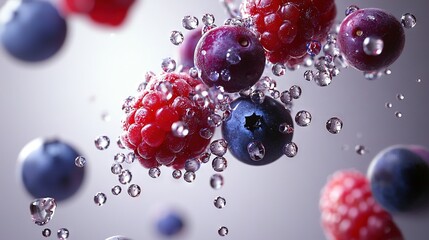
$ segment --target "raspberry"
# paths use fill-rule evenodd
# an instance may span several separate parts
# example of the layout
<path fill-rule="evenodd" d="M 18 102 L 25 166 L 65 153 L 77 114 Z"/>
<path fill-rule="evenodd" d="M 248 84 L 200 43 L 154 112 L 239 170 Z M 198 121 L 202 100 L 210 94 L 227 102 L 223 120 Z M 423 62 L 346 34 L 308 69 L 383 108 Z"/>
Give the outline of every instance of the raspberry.
<path fill-rule="evenodd" d="M 191 77 L 185 73 L 168 73 L 158 76 L 152 76 L 144 90 L 140 92 L 135 101 L 131 105 L 123 122 L 123 132 L 121 139 L 124 145 L 134 151 L 136 156 L 144 167 L 150 168 L 162 165 L 171 166 L 176 169 L 182 169 L 186 160 L 197 157 L 204 152 L 207 146 L 210 142 L 210 138 L 204 137 L 199 134 L 201 130 L 208 130 L 214 133 L 214 127 L 208 123 L 208 119 L 215 109 L 210 103 L 202 106 L 192 100 L 201 82 Z M 179 123 L 183 123 L 189 134 L 180 135 L 171 128 Z"/>
<path fill-rule="evenodd" d="M 321 192 L 320 208 L 322 213 L 322 224 L 328 239 L 342 240 L 361 239 L 376 240 L 380 239 L 387 240 L 400 240 L 404 238 L 394 222 L 390 214 L 383 209 L 374 199 L 371 192 L 369 183 L 365 176 L 357 171 L 350 170 L 348 171 L 341 171 L 334 174 Z"/>
<path fill-rule="evenodd" d="M 317 41 L 322 42 L 326 37 L 336 17 L 336 8 L 334 0 L 245 0 L 241 6 L 241 10 L 244 17 L 252 17 L 256 30 L 259 34 L 261 43 L 265 49 L 268 60 L 273 63 L 281 63 L 290 66 L 294 66 L 301 63 L 306 56 L 306 45 L 311 41 Z"/>

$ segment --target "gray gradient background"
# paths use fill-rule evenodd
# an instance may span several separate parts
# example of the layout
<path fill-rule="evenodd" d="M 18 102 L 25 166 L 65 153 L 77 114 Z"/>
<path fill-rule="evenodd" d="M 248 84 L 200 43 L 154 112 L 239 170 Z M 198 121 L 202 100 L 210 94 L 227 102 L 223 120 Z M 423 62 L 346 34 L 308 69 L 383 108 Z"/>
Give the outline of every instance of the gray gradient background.
<path fill-rule="evenodd" d="M 410 12 L 416 15 L 418 22 L 414 29 L 406 30 L 406 44 L 402 56 L 391 67 L 393 74 L 374 81 L 366 81 L 360 72 L 347 68 L 326 88 L 317 87 L 314 82 L 305 82 L 302 77 L 303 69 L 288 73 L 277 80 L 281 91 L 297 83 L 303 88 L 302 98 L 296 101 L 293 114 L 300 110 L 309 110 L 314 117 L 311 125 L 304 128 L 296 127 L 294 140 L 299 145 L 299 154 L 293 159 L 284 157 L 269 166 L 255 167 L 244 165 L 228 155 L 229 165 L 224 174 L 226 184 L 220 191 L 209 188 L 209 178 L 214 172 L 208 164 L 197 173 L 196 183 L 190 184 L 172 179 L 170 169 L 162 168 L 162 176 L 157 179 L 149 178 L 146 171 L 136 163 L 130 167 L 133 173 L 133 181 L 143 188 L 142 196 L 132 199 L 124 191 L 118 196 L 112 196 L 110 190 L 118 181 L 110 172 L 113 155 L 120 150 L 113 143 L 107 151 L 98 151 L 92 142 L 96 136 L 105 134 L 114 139 L 120 134 L 121 104 L 126 96 L 133 94 L 145 71 L 150 70 L 159 72 L 161 59 L 168 56 L 177 57 L 177 47 L 168 42 L 170 30 L 183 30 L 180 19 L 186 15 L 202 16 L 206 11 L 215 14 L 219 25 L 227 16 L 217 0 L 148 0 L 139 2 L 131 12 L 123 29 L 101 28 L 84 18 L 74 17 L 69 19 L 69 33 L 66 44 L 60 53 L 49 61 L 34 65 L 24 64 L 11 58 L 1 48 L 0 53 L 0 109 L 2 116 L 0 128 L 1 144 L 1 209 L 0 239 L 44 239 L 41 235 L 42 228 L 33 224 L 30 218 L 28 205 L 32 199 L 25 191 L 19 180 L 16 159 L 21 148 L 33 138 L 57 136 L 77 146 L 88 159 L 86 180 L 80 191 L 72 198 L 59 204 L 54 219 L 46 226 L 55 231 L 62 227 L 68 228 L 71 234 L 70 239 L 102 239 L 119 234 L 138 240 L 159 239 L 152 227 L 152 216 L 161 206 L 175 206 L 186 214 L 189 227 L 179 239 L 219 239 L 217 228 L 223 224 L 231 230 L 226 239 L 318 240 L 324 239 L 318 206 L 320 190 L 326 181 L 327 176 L 340 169 L 356 168 L 364 173 L 370 161 L 377 152 L 393 144 L 418 144 L 429 147 L 428 107 L 429 69 L 427 64 L 428 2 L 424 0 L 412 1 L 387 0 L 365 1 L 337 1 L 338 19 L 342 18 L 347 5 L 357 4 L 361 7 L 375 7 L 384 8 L 399 18 L 403 13 Z M 429 237 L 429 211 L 417 214 L 395 215 L 395 219 L 407 239 L 423 240 Z M 324 127 L 326 120 L 335 115 L 344 120 L 344 130 L 338 135 L 329 134 Z M 99 191 L 106 192 L 108 199 L 106 205 L 99 207 L 93 203 L 93 195 Z M 213 199 L 219 195 L 227 198 L 227 205 L 222 211 L 213 207 Z M 353 151 L 355 144 L 362 144 L 370 151 L 361 157 Z M 104 112 L 110 113 L 111 121 L 103 122 L 100 115 Z M 399 102 L 395 96 L 399 93 L 405 94 L 405 100 Z M 396 109 L 404 114 L 400 120 L 393 115 Z M 388 101 L 393 103 L 393 109 L 386 109 L 384 105 Z M 415 81 L 419 78 L 423 79 L 420 84 Z"/>

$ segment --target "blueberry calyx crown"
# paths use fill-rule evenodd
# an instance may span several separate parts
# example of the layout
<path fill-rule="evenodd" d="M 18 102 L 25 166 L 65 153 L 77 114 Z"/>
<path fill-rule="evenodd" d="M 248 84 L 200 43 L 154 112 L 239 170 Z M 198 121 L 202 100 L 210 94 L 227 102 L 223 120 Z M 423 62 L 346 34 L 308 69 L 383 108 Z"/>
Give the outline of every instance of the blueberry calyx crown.
<path fill-rule="evenodd" d="M 255 113 L 251 114 L 253 115 L 247 116 L 245 118 L 245 128 L 251 131 L 253 131 L 261 127 L 262 125 L 263 120 L 262 116 L 258 115 Z"/>

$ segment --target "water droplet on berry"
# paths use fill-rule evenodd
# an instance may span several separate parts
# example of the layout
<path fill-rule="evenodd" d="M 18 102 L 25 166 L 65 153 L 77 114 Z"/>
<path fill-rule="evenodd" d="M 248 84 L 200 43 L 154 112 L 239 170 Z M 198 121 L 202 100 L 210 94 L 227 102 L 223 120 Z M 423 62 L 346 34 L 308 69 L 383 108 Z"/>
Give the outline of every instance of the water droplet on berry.
<path fill-rule="evenodd" d="M 122 171 L 122 165 L 118 163 L 114 163 L 111 167 L 111 172 L 116 175 L 120 174 Z"/>
<path fill-rule="evenodd" d="M 187 171 L 189 172 L 185 172 L 184 176 L 183 176 L 185 181 L 189 183 L 193 183 L 191 182 L 195 181 L 196 177 L 196 174 L 193 172 Z"/>
<path fill-rule="evenodd" d="M 227 167 L 227 160 L 223 157 L 215 157 L 212 162 L 212 167 L 216 172 L 220 172 L 224 171 Z"/>
<path fill-rule="evenodd" d="M 185 16 L 182 20 L 182 25 L 184 28 L 188 30 L 192 30 L 198 27 L 199 22 L 197 17 L 193 16 Z"/>
<path fill-rule="evenodd" d="M 334 57 L 338 56 L 340 55 L 340 51 L 336 44 L 331 42 L 326 44 L 325 44 L 323 48 L 323 52 L 327 55 Z"/>
<path fill-rule="evenodd" d="M 175 179 L 180 179 L 182 175 L 182 174 L 181 170 L 175 169 L 172 173 L 172 177 Z"/>
<path fill-rule="evenodd" d="M 155 88 L 155 89 L 162 94 L 163 99 L 168 100 L 172 98 L 173 94 L 173 87 L 171 83 L 167 81 L 162 81 L 158 83 L 157 84 Z"/>
<path fill-rule="evenodd" d="M 389 102 L 386 102 L 385 105 L 386 108 L 392 108 L 393 104 Z"/>
<path fill-rule="evenodd" d="M 124 162 L 126 157 L 125 158 L 125 154 L 121 153 L 117 153 L 116 155 L 115 153 L 114 160 L 116 163 L 122 163 Z"/>
<path fill-rule="evenodd" d="M 86 161 L 85 157 L 81 156 L 77 156 L 79 157 L 76 157 L 75 161 L 75 165 L 78 167 L 84 167 L 86 163 Z"/>
<path fill-rule="evenodd" d="M 227 236 L 229 231 L 227 227 L 223 226 L 218 229 L 218 234 L 221 236 Z"/>
<path fill-rule="evenodd" d="M 310 112 L 303 110 L 298 112 L 295 117 L 295 121 L 299 126 L 303 127 L 307 126 L 311 123 L 312 117 L 310 113 Z"/>
<path fill-rule="evenodd" d="M 199 132 L 200 136 L 205 139 L 211 139 L 214 133 L 213 132 L 213 131 L 208 128 L 201 128 Z"/>
<path fill-rule="evenodd" d="M 140 195 L 141 191 L 141 187 L 139 185 L 135 184 L 131 184 L 128 188 L 128 192 L 129 196 L 134 197 L 138 197 Z"/>
<path fill-rule="evenodd" d="M 209 148 L 212 154 L 213 154 L 220 157 L 224 155 L 226 153 L 227 149 L 227 142 L 223 139 L 219 139 L 214 141 L 210 144 Z"/>
<path fill-rule="evenodd" d="M 304 79 L 308 81 L 309 81 L 313 80 L 314 76 L 314 74 L 312 70 L 306 70 L 304 73 Z"/>
<path fill-rule="evenodd" d="M 314 76 L 314 81 L 315 81 L 317 85 L 322 86 L 322 87 L 330 85 L 332 81 L 332 77 L 330 73 L 327 71 L 317 71 L 315 75 Z"/>
<path fill-rule="evenodd" d="M 299 87 L 300 86 L 294 85 L 290 87 L 289 92 L 292 98 L 297 99 L 301 96 L 302 92 L 301 88 Z"/>
<path fill-rule="evenodd" d="M 214 71 L 210 73 L 209 74 L 208 78 L 212 81 L 214 82 L 219 80 L 219 76 L 220 74 L 216 71 Z"/>
<path fill-rule="evenodd" d="M 233 65 L 238 64 L 241 60 L 241 58 L 238 52 L 238 51 L 235 50 L 231 48 L 229 50 L 228 48 L 226 55 L 226 59 L 229 63 Z"/>
<path fill-rule="evenodd" d="M 296 156 L 296 155 L 298 151 L 298 147 L 294 142 L 290 142 L 290 143 L 285 144 L 283 148 L 283 152 L 286 156 L 291 158 L 295 156 Z"/>
<path fill-rule="evenodd" d="M 62 228 L 58 230 L 57 233 L 57 238 L 61 240 L 66 240 L 69 236 L 69 230 L 65 228 Z"/>
<path fill-rule="evenodd" d="M 224 180 L 222 175 L 218 174 L 214 174 L 210 179 L 210 185 L 213 189 L 217 190 L 221 188 L 224 184 Z"/>
<path fill-rule="evenodd" d="M 363 145 L 356 145 L 355 148 L 355 152 L 359 155 L 364 155 L 367 151 Z"/>
<path fill-rule="evenodd" d="M 42 235 L 42 236 L 46 237 L 50 237 L 51 235 L 51 230 L 49 228 L 45 228 L 44 230 L 43 228 Z"/>
<path fill-rule="evenodd" d="M 118 175 L 118 179 L 120 183 L 124 185 L 128 183 L 132 180 L 132 173 L 128 170 L 124 170 Z"/>
<path fill-rule="evenodd" d="M 189 134 L 189 130 L 187 126 L 184 122 L 180 121 L 179 121 L 172 123 L 171 129 L 174 136 L 179 137 L 185 137 Z"/>
<path fill-rule="evenodd" d="M 250 95 L 250 97 L 251 101 L 257 104 L 262 104 L 264 102 L 265 96 L 264 92 L 260 90 L 257 90 L 253 91 Z"/>
<path fill-rule="evenodd" d="M 184 38 L 183 34 L 179 31 L 172 31 L 170 35 L 170 39 L 171 43 L 173 43 L 175 45 L 179 45 L 183 43 L 184 39 Z"/>
<path fill-rule="evenodd" d="M 231 75 L 229 70 L 227 69 L 223 69 L 221 72 L 221 79 L 224 81 L 230 81 L 231 79 Z"/>
<path fill-rule="evenodd" d="M 160 176 L 161 172 L 159 168 L 157 167 L 153 167 L 155 168 L 150 168 L 148 172 L 149 176 L 152 178 L 158 178 Z"/>
<path fill-rule="evenodd" d="M 117 186 L 112 187 L 111 191 L 114 196 L 115 194 L 115 196 L 120 194 L 122 190 L 122 189 L 119 185 L 115 185 Z"/>
<path fill-rule="evenodd" d="M 97 192 L 94 197 L 94 203 L 99 206 L 101 206 L 105 204 L 107 200 L 107 198 L 105 194 L 101 192 Z"/>
<path fill-rule="evenodd" d="M 226 206 L 226 202 L 225 198 L 218 196 L 218 197 L 214 199 L 214 204 L 216 208 L 221 209 L 225 207 Z"/>
<path fill-rule="evenodd" d="M 359 10 L 359 9 L 360 8 L 355 5 L 351 5 L 347 7 L 345 11 L 345 16 L 347 16 L 356 11 Z"/>
<path fill-rule="evenodd" d="M 222 117 L 219 115 L 214 113 L 212 114 L 208 117 L 208 124 L 212 127 L 219 127 L 221 125 L 222 121 Z"/>
<path fill-rule="evenodd" d="M 373 56 L 377 56 L 381 54 L 384 46 L 384 42 L 380 38 L 374 37 L 366 37 L 363 42 L 363 46 L 364 52 L 368 55 Z"/>
<path fill-rule="evenodd" d="M 398 95 L 396 96 L 399 101 L 400 99 L 400 101 L 405 99 L 405 96 L 404 95 L 399 93 L 400 94 L 396 94 Z"/>
<path fill-rule="evenodd" d="M 55 212 L 56 207 L 56 203 L 55 199 L 51 198 L 40 198 L 32 201 L 30 205 L 30 212 L 33 222 L 38 225 L 41 226 L 46 224 L 50 221 L 53 216 Z"/>
<path fill-rule="evenodd" d="M 264 145 L 260 142 L 250 142 L 247 146 L 247 150 L 251 159 L 254 161 L 259 161 L 263 159 L 265 155 L 265 149 Z"/>
<path fill-rule="evenodd" d="M 401 19 L 401 23 L 403 27 L 409 29 L 415 27 L 416 23 L 416 18 L 413 14 L 409 13 L 406 13 L 402 15 Z"/>
<path fill-rule="evenodd" d="M 203 24 L 207 26 L 210 26 L 214 24 L 215 20 L 215 18 L 213 14 L 211 14 L 207 13 L 203 15 L 202 20 Z"/>
<path fill-rule="evenodd" d="M 176 67 L 176 61 L 173 59 L 169 57 L 164 59 L 163 58 L 161 65 L 161 67 L 163 71 L 168 73 L 171 72 L 175 71 Z"/>
<path fill-rule="evenodd" d="M 277 63 L 272 66 L 272 73 L 276 76 L 283 76 L 286 72 L 286 68 L 283 64 Z"/>
<path fill-rule="evenodd" d="M 209 162 L 211 154 L 212 153 L 207 152 L 203 152 L 198 158 L 199 159 L 201 163 L 205 163 Z"/>
<path fill-rule="evenodd" d="M 306 44 L 307 52 L 309 55 L 313 57 L 319 54 L 322 46 L 320 42 L 316 40 L 312 40 Z"/>
<path fill-rule="evenodd" d="M 185 171 L 191 172 L 195 172 L 198 171 L 201 165 L 201 163 L 198 159 L 194 158 L 190 159 L 189 159 L 185 161 L 185 167 L 184 165 Z"/>
<path fill-rule="evenodd" d="M 279 125 L 279 132 L 283 133 L 290 134 L 294 132 L 294 128 L 290 125 L 286 123 L 283 123 Z"/>
<path fill-rule="evenodd" d="M 120 136 L 118 136 L 117 139 L 116 144 L 117 142 L 117 146 L 121 149 L 125 149 L 125 147 L 122 143 Z"/>
<path fill-rule="evenodd" d="M 403 114 L 399 111 L 397 111 L 394 113 L 397 118 L 402 118 Z"/>
<path fill-rule="evenodd" d="M 100 150 L 104 150 L 108 148 L 110 144 L 110 139 L 106 136 L 101 136 L 97 137 L 94 141 L 96 148 Z"/>
<path fill-rule="evenodd" d="M 342 130 L 343 124 L 343 123 L 340 118 L 335 117 L 331 117 L 326 123 L 326 128 L 329 132 L 333 134 L 337 134 Z"/>
<path fill-rule="evenodd" d="M 125 157 L 125 162 L 129 164 L 133 163 L 134 162 L 136 157 L 134 152 L 129 152 L 127 155 L 126 159 Z"/>

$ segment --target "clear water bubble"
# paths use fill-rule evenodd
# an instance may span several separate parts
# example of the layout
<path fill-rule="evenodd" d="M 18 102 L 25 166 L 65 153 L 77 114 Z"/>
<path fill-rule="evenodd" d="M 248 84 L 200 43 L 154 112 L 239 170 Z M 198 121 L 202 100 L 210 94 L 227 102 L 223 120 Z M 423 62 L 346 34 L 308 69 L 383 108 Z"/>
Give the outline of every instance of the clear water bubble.
<path fill-rule="evenodd" d="M 342 120 L 336 117 L 331 117 L 326 123 L 326 128 L 329 132 L 333 134 L 337 134 L 341 131 L 343 127 L 343 123 Z"/>
<path fill-rule="evenodd" d="M 420 78 L 416 80 L 417 83 L 421 83 L 422 81 Z"/>
<path fill-rule="evenodd" d="M 134 152 L 129 152 L 127 155 L 126 159 L 125 157 L 125 162 L 129 164 L 133 163 L 134 162 L 136 157 Z"/>
<path fill-rule="evenodd" d="M 123 163 L 125 161 L 126 157 L 124 153 L 117 153 L 116 155 L 115 153 L 114 160 L 116 163 Z"/>
<path fill-rule="evenodd" d="M 94 142 L 97 149 L 102 150 L 104 150 L 108 148 L 110 144 L 110 139 L 106 136 L 100 136 L 96 138 L 95 138 Z"/>
<path fill-rule="evenodd" d="M 322 46 L 322 45 L 319 41 L 315 40 L 312 40 L 306 44 L 307 52 L 309 55 L 313 57 L 319 54 L 321 50 Z"/>
<path fill-rule="evenodd" d="M 276 76 L 282 76 L 286 73 L 286 69 L 285 65 L 284 65 L 280 63 L 277 63 L 272 66 L 272 73 Z"/>
<path fill-rule="evenodd" d="M 205 163 L 209 162 L 211 154 L 212 153 L 206 152 L 202 153 L 199 157 L 199 161 L 203 163 Z"/>
<path fill-rule="evenodd" d="M 208 128 L 201 128 L 199 132 L 199 134 L 202 138 L 207 139 L 211 139 L 213 135 L 214 134 L 212 130 Z"/>
<path fill-rule="evenodd" d="M 131 184 L 128 188 L 128 192 L 127 190 L 129 196 L 134 197 L 138 197 L 141 193 L 141 187 L 139 185 L 135 184 Z"/>
<path fill-rule="evenodd" d="M 355 148 L 355 152 L 359 155 L 364 155 L 367 151 L 365 147 L 366 146 L 360 145 L 356 145 Z"/>
<path fill-rule="evenodd" d="M 118 179 L 120 183 L 124 185 L 130 183 L 130 182 L 132 179 L 132 173 L 128 170 L 124 170 L 118 175 Z"/>
<path fill-rule="evenodd" d="M 301 96 L 302 92 L 302 90 L 298 85 L 294 85 L 290 87 L 289 92 L 292 98 L 297 99 Z"/>
<path fill-rule="evenodd" d="M 161 81 L 156 84 L 155 89 L 162 94 L 163 99 L 168 100 L 169 100 L 172 98 L 173 94 L 173 87 L 171 83 L 167 81 Z"/>
<path fill-rule="evenodd" d="M 198 171 L 201 165 L 201 162 L 196 158 L 192 158 L 185 161 L 185 167 L 184 165 L 185 171 L 191 172 L 195 172 Z"/>
<path fill-rule="evenodd" d="M 406 13 L 402 15 L 401 19 L 401 23 L 404 28 L 409 29 L 415 27 L 416 23 L 416 18 L 413 14 L 409 13 Z"/>
<path fill-rule="evenodd" d="M 273 97 L 274 99 L 278 99 L 280 96 L 280 92 L 277 90 L 269 90 L 269 92 L 272 98 Z"/>
<path fill-rule="evenodd" d="M 403 114 L 401 113 L 403 112 L 397 111 L 394 113 L 396 118 L 402 118 Z"/>
<path fill-rule="evenodd" d="M 295 117 L 295 121 L 299 126 L 303 127 L 307 126 L 311 123 L 312 117 L 310 113 L 310 112 L 303 110 L 297 113 Z"/>
<path fill-rule="evenodd" d="M 253 91 L 250 95 L 250 97 L 251 101 L 257 104 L 262 104 L 264 102 L 265 96 L 264 92 L 260 90 L 257 90 Z"/>
<path fill-rule="evenodd" d="M 304 79 L 308 81 L 310 81 L 314 79 L 314 74 L 312 70 L 306 70 L 304 73 Z"/>
<path fill-rule="evenodd" d="M 94 203 L 99 206 L 103 206 L 106 202 L 107 201 L 107 197 L 104 193 L 100 192 L 97 192 L 94 196 Z"/>
<path fill-rule="evenodd" d="M 204 34 L 211 30 L 212 29 L 213 29 L 217 27 L 214 23 L 213 25 L 204 25 L 202 29 L 202 34 Z"/>
<path fill-rule="evenodd" d="M 68 229 L 64 228 L 60 228 L 57 232 L 57 238 L 61 240 L 65 240 L 69 237 L 70 233 Z"/>
<path fill-rule="evenodd" d="M 227 236 L 229 232 L 228 228 L 224 226 L 220 227 L 218 230 L 218 234 L 221 236 Z"/>
<path fill-rule="evenodd" d="M 384 74 L 387 75 L 391 75 L 392 73 L 391 69 L 385 69 Z"/>
<path fill-rule="evenodd" d="M 42 236 L 46 237 L 50 237 L 51 235 L 51 230 L 48 228 L 46 228 L 42 230 Z"/>
<path fill-rule="evenodd" d="M 125 149 L 125 147 L 122 143 L 120 136 L 118 136 L 117 139 L 116 144 L 117 142 L 117 146 L 121 149 Z"/>
<path fill-rule="evenodd" d="M 176 179 L 180 179 L 182 175 L 182 174 L 181 170 L 175 169 L 172 173 L 173 178 Z"/>
<path fill-rule="evenodd" d="M 265 155 L 265 149 L 264 145 L 260 142 L 254 141 L 256 142 L 250 142 L 247 146 L 247 151 L 250 157 L 253 161 L 259 161 L 263 159 Z"/>
<path fill-rule="evenodd" d="M 185 172 L 184 176 L 183 176 L 185 181 L 189 183 L 191 183 L 195 181 L 196 177 L 196 176 L 195 172 L 193 172 L 187 171 L 189 172 Z"/>
<path fill-rule="evenodd" d="M 283 148 L 283 152 L 286 156 L 291 158 L 296 156 L 298 152 L 298 147 L 294 142 L 290 142 L 290 143 L 285 144 Z"/>
<path fill-rule="evenodd" d="M 174 30 L 174 31 L 171 32 L 170 37 L 170 42 L 174 44 L 175 45 L 179 45 L 183 43 L 184 39 L 184 35 L 179 31 Z"/>
<path fill-rule="evenodd" d="M 283 123 L 279 125 L 279 132 L 288 134 L 292 134 L 294 132 L 294 128 L 290 125 L 286 123 Z"/>
<path fill-rule="evenodd" d="M 383 40 L 379 38 L 375 37 L 366 37 L 363 42 L 363 46 L 364 52 L 368 55 L 373 56 L 377 56 L 381 54 L 383 50 L 384 44 Z"/>
<path fill-rule="evenodd" d="M 227 167 L 227 160 L 223 157 L 215 157 L 212 162 L 212 168 L 217 172 L 223 172 Z"/>
<path fill-rule="evenodd" d="M 334 68 L 330 69 L 330 73 L 332 77 L 335 77 L 339 75 L 340 73 L 340 69 L 336 68 L 338 67 L 332 67 Z"/>
<path fill-rule="evenodd" d="M 81 156 L 79 156 L 75 158 L 75 164 L 77 167 L 81 167 L 81 168 L 85 166 L 86 162 L 86 161 L 85 157 Z"/>
<path fill-rule="evenodd" d="M 211 26 L 214 25 L 215 19 L 214 15 L 212 14 L 207 13 L 203 15 L 202 20 L 203 24 L 207 26 Z"/>
<path fill-rule="evenodd" d="M 148 172 L 149 176 L 152 178 L 158 178 L 161 174 L 161 170 L 157 167 L 153 167 L 155 168 L 150 168 Z"/>
<path fill-rule="evenodd" d="M 335 42 L 330 42 L 326 44 L 325 44 L 323 48 L 323 52 L 327 55 L 334 57 L 338 56 L 340 55 L 340 51 Z"/>
<path fill-rule="evenodd" d="M 291 103 L 293 99 L 291 93 L 287 90 L 283 91 L 280 95 L 280 101 L 285 104 Z"/>
<path fill-rule="evenodd" d="M 221 209 L 225 207 L 226 206 L 226 202 L 225 198 L 219 196 L 215 198 L 214 201 L 214 206 L 219 209 Z"/>
<path fill-rule="evenodd" d="M 223 139 L 217 139 L 210 144 L 209 148 L 211 153 L 217 156 L 222 156 L 226 153 L 227 149 L 227 142 Z"/>
<path fill-rule="evenodd" d="M 386 108 L 392 108 L 393 106 L 393 104 L 389 102 L 386 102 L 385 105 Z"/>
<path fill-rule="evenodd" d="M 133 103 L 134 105 L 135 98 L 131 96 L 127 97 L 124 101 L 122 106 L 122 110 L 126 113 L 129 113 L 131 111 L 132 107 Z"/>
<path fill-rule="evenodd" d="M 162 61 L 161 65 L 161 69 L 165 72 L 169 73 L 175 71 L 176 69 L 176 61 L 173 59 L 169 57 L 168 58 L 164 58 Z"/>
<path fill-rule="evenodd" d="M 207 120 L 208 120 L 208 124 L 212 127 L 219 127 L 222 123 L 222 117 L 219 115 L 214 113 L 210 115 Z"/>
<path fill-rule="evenodd" d="M 359 10 L 359 9 L 360 8 L 355 5 L 351 5 L 347 7 L 345 11 L 345 16 L 347 16 L 356 11 Z"/>
<path fill-rule="evenodd" d="M 219 80 L 219 78 L 220 74 L 216 71 L 212 71 L 214 72 L 209 73 L 208 78 L 212 81 L 214 82 Z"/>
<path fill-rule="evenodd" d="M 330 73 L 331 72 L 325 71 L 317 71 L 315 75 L 314 76 L 314 80 L 317 85 L 322 87 L 330 85 L 332 81 L 332 77 Z"/>
<path fill-rule="evenodd" d="M 193 78 L 198 78 L 199 71 L 198 68 L 194 67 L 191 67 L 188 72 L 189 76 Z"/>
<path fill-rule="evenodd" d="M 217 190 L 223 187 L 224 183 L 224 179 L 222 175 L 220 174 L 215 174 L 211 176 L 210 181 L 210 185 L 213 189 Z"/>
<path fill-rule="evenodd" d="M 228 48 L 226 55 L 226 59 L 229 63 L 233 65 L 238 64 L 241 60 L 241 58 L 238 51 L 232 48 L 230 48 L 229 50 Z"/>
<path fill-rule="evenodd" d="M 123 168 L 122 169 L 122 165 L 118 163 L 113 163 L 115 164 L 112 164 L 111 168 L 111 172 L 116 175 L 120 174 L 121 173 Z"/>
<path fill-rule="evenodd" d="M 30 212 L 32 219 L 32 221 L 36 224 L 40 226 L 47 224 L 52 218 L 54 215 L 56 208 L 56 203 L 55 199 L 51 198 L 40 198 L 33 200 L 30 204 Z"/>
<path fill-rule="evenodd" d="M 116 186 L 112 187 L 111 191 L 114 196 L 115 194 L 115 196 L 120 194 L 122 192 L 122 188 L 118 185 L 114 185 Z"/>
<path fill-rule="evenodd" d="M 224 81 L 230 81 L 231 79 L 231 75 L 229 70 L 227 69 L 223 69 L 221 72 L 221 79 Z"/>
<path fill-rule="evenodd" d="M 405 99 L 405 96 L 403 94 L 399 93 L 400 94 L 396 94 L 398 95 L 396 96 L 399 101 L 400 99 L 400 101 Z"/>
<path fill-rule="evenodd" d="M 186 137 L 189 133 L 189 130 L 185 122 L 181 121 L 177 121 L 172 124 L 171 129 L 174 136 L 184 138 L 182 137 Z"/>
<path fill-rule="evenodd" d="M 198 27 L 199 21 L 197 17 L 193 16 L 184 16 L 182 20 L 182 25 L 185 29 L 190 30 L 192 30 Z"/>

